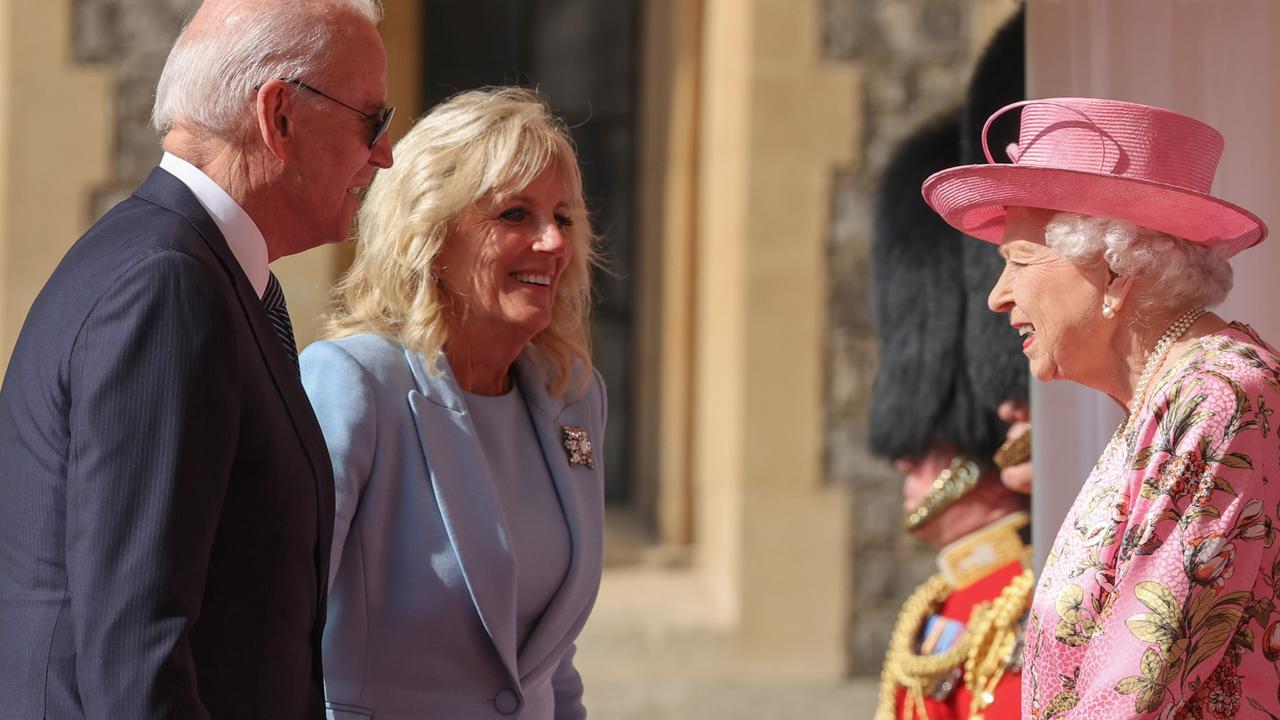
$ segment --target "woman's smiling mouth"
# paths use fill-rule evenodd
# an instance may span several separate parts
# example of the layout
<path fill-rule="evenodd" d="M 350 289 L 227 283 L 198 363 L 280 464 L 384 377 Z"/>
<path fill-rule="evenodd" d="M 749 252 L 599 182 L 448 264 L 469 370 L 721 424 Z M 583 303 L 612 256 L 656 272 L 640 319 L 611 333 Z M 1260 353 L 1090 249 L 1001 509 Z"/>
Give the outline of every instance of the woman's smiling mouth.
<path fill-rule="evenodd" d="M 1025 324 L 1018 324 L 1014 326 L 1020 336 L 1024 337 L 1022 347 L 1024 350 L 1032 344 L 1035 338 L 1036 332 L 1034 325 L 1027 323 Z"/>
<path fill-rule="evenodd" d="M 547 274 L 521 273 L 512 273 L 511 277 L 522 283 L 535 285 L 545 287 L 550 287 L 552 275 Z"/>

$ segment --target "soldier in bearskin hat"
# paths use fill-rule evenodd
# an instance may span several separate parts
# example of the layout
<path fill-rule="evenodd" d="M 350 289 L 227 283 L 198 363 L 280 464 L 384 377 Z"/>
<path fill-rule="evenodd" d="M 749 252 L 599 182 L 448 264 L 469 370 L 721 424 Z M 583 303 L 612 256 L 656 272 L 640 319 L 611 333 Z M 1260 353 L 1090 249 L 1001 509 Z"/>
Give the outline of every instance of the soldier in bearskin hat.
<path fill-rule="evenodd" d="M 1031 471 L 1029 456 L 1028 370 L 1025 356 L 1011 339 L 1007 316 L 989 311 L 987 296 L 1005 266 L 995 247 L 982 243 L 964 242 L 961 249 L 966 303 L 965 331 L 964 335 L 966 367 L 977 402 L 995 407 L 1002 420 L 1013 424 L 1009 434 L 1022 444 L 1017 448 L 1027 460 L 1001 468 L 1001 477 L 1007 486 L 1029 493 Z M 983 163 L 982 130 L 991 112 L 1025 98 L 1025 6 L 1020 8 L 994 35 L 976 64 L 969 86 L 960 126 L 960 156 L 963 163 Z M 1017 141 L 1021 110 L 1016 109 L 999 118 L 988 131 L 988 139 L 992 146 L 1002 148 Z M 1004 352 L 991 352 L 991 348 L 1002 348 Z"/>
<path fill-rule="evenodd" d="M 885 661 L 878 718 L 1018 718 L 1021 624 L 1031 592 L 1028 497 L 1001 484 L 997 460 L 1021 478 L 1029 468 L 1029 435 L 1021 421 L 1014 430 L 1021 443 L 1009 443 L 1009 420 L 1026 420 L 1027 373 L 1017 334 L 985 307 L 989 275 L 998 274 L 1001 261 L 989 246 L 970 242 L 930 212 L 917 191 L 924 177 L 963 161 L 971 128 L 967 115 L 989 115 L 986 105 L 1003 102 L 999 90 L 987 83 L 972 91 L 969 103 L 923 127 L 900 145 L 884 170 L 876 205 L 873 269 L 874 302 L 880 357 L 871 410 L 871 446 L 874 453 L 892 461 L 904 477 L 905 528 L 938 549 L 939 571 L 906 600 Z M 975 73 L 999 66 L 998 84 L 1021 96 L 1022 12 L 997 34 Z"/>

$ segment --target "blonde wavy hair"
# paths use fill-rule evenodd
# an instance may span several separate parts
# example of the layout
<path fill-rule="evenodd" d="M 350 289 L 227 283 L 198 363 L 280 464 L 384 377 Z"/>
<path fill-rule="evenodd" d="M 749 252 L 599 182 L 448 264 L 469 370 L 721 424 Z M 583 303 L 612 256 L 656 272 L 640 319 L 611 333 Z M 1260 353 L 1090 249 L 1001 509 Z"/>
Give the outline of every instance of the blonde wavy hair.
<path fill-rule="evenodd" d="M 572 225 L 567 229 L 572 252 L 558 284 L 549 326 L 532 339 L 549 374 L 548 389 L 553 395 L 563 394 L 572 384 L 582 386 L 592 377 L 588 320 L 591 302 L 590 269 L 595 262 L 594 239 L 587 216 L 577 155 L 566 127 L 537 92 L 512 86 L 463 91 L 432 109 L 393 147 L 395 165 L 376 174 L 358 216 L 354 262 L 335 288 L 335 310 L 327 322 L 326 334 L 332 338 L 367 332 L 384 336 L 434 361 L 441 353 L 448 337 L 444 309 L 449 305 L 437 276 L 437 260 L 460 213 L 486 198 L 516 194 L 552 165 L 557 169 L 570 197 Z"/>

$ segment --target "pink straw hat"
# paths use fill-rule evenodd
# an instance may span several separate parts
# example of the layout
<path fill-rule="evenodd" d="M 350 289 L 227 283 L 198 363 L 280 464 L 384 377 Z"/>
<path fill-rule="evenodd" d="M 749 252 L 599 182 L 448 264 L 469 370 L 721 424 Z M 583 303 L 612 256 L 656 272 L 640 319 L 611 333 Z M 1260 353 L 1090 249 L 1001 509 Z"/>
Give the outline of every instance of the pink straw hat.
<path fill-rule="evenodd" d="M 960 166 L 934 173 L 921 187 L 926 202 L 949 224 L 965 233 L 992 243 L 1001 243 L 1007 207 L 1031 207 L 1127 220 L 1140 226 L 1213 247 L 1226 258 L 1261 241 L 1268 235 L 1266 225 L 1253 213 L 1209 194 L 1224 145 L 1222 135 L 1207 124 L 1171 111 L 1139 104 L 1093 98 L 1057 98 L 1016 102 L 994 113 L 983 128 L 982 143 L 989 164 Z M 995 118 L 1016 107 L 1022 107 L 1019 142 L 1006 148 L 1012 164 L 996 164 L 987 145 L 987 132 Z"/>

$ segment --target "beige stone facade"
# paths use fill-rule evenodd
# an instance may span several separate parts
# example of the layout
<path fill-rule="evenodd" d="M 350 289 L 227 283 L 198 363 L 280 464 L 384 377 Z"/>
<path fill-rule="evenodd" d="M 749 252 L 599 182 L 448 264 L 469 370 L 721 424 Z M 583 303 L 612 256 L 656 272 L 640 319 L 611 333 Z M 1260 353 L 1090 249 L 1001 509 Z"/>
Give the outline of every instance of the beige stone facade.
<path fill-rule="evenodd" d="M 109 175 L 110 134 L 112 129 L 110 76 L 102 68 L 83 65 L 74 61 L 70 2 L 26 1 L 0 3 L 0 359 L 6 363 L 30 303 L 61 256 L 87 226 L 93 192 Z"/>

